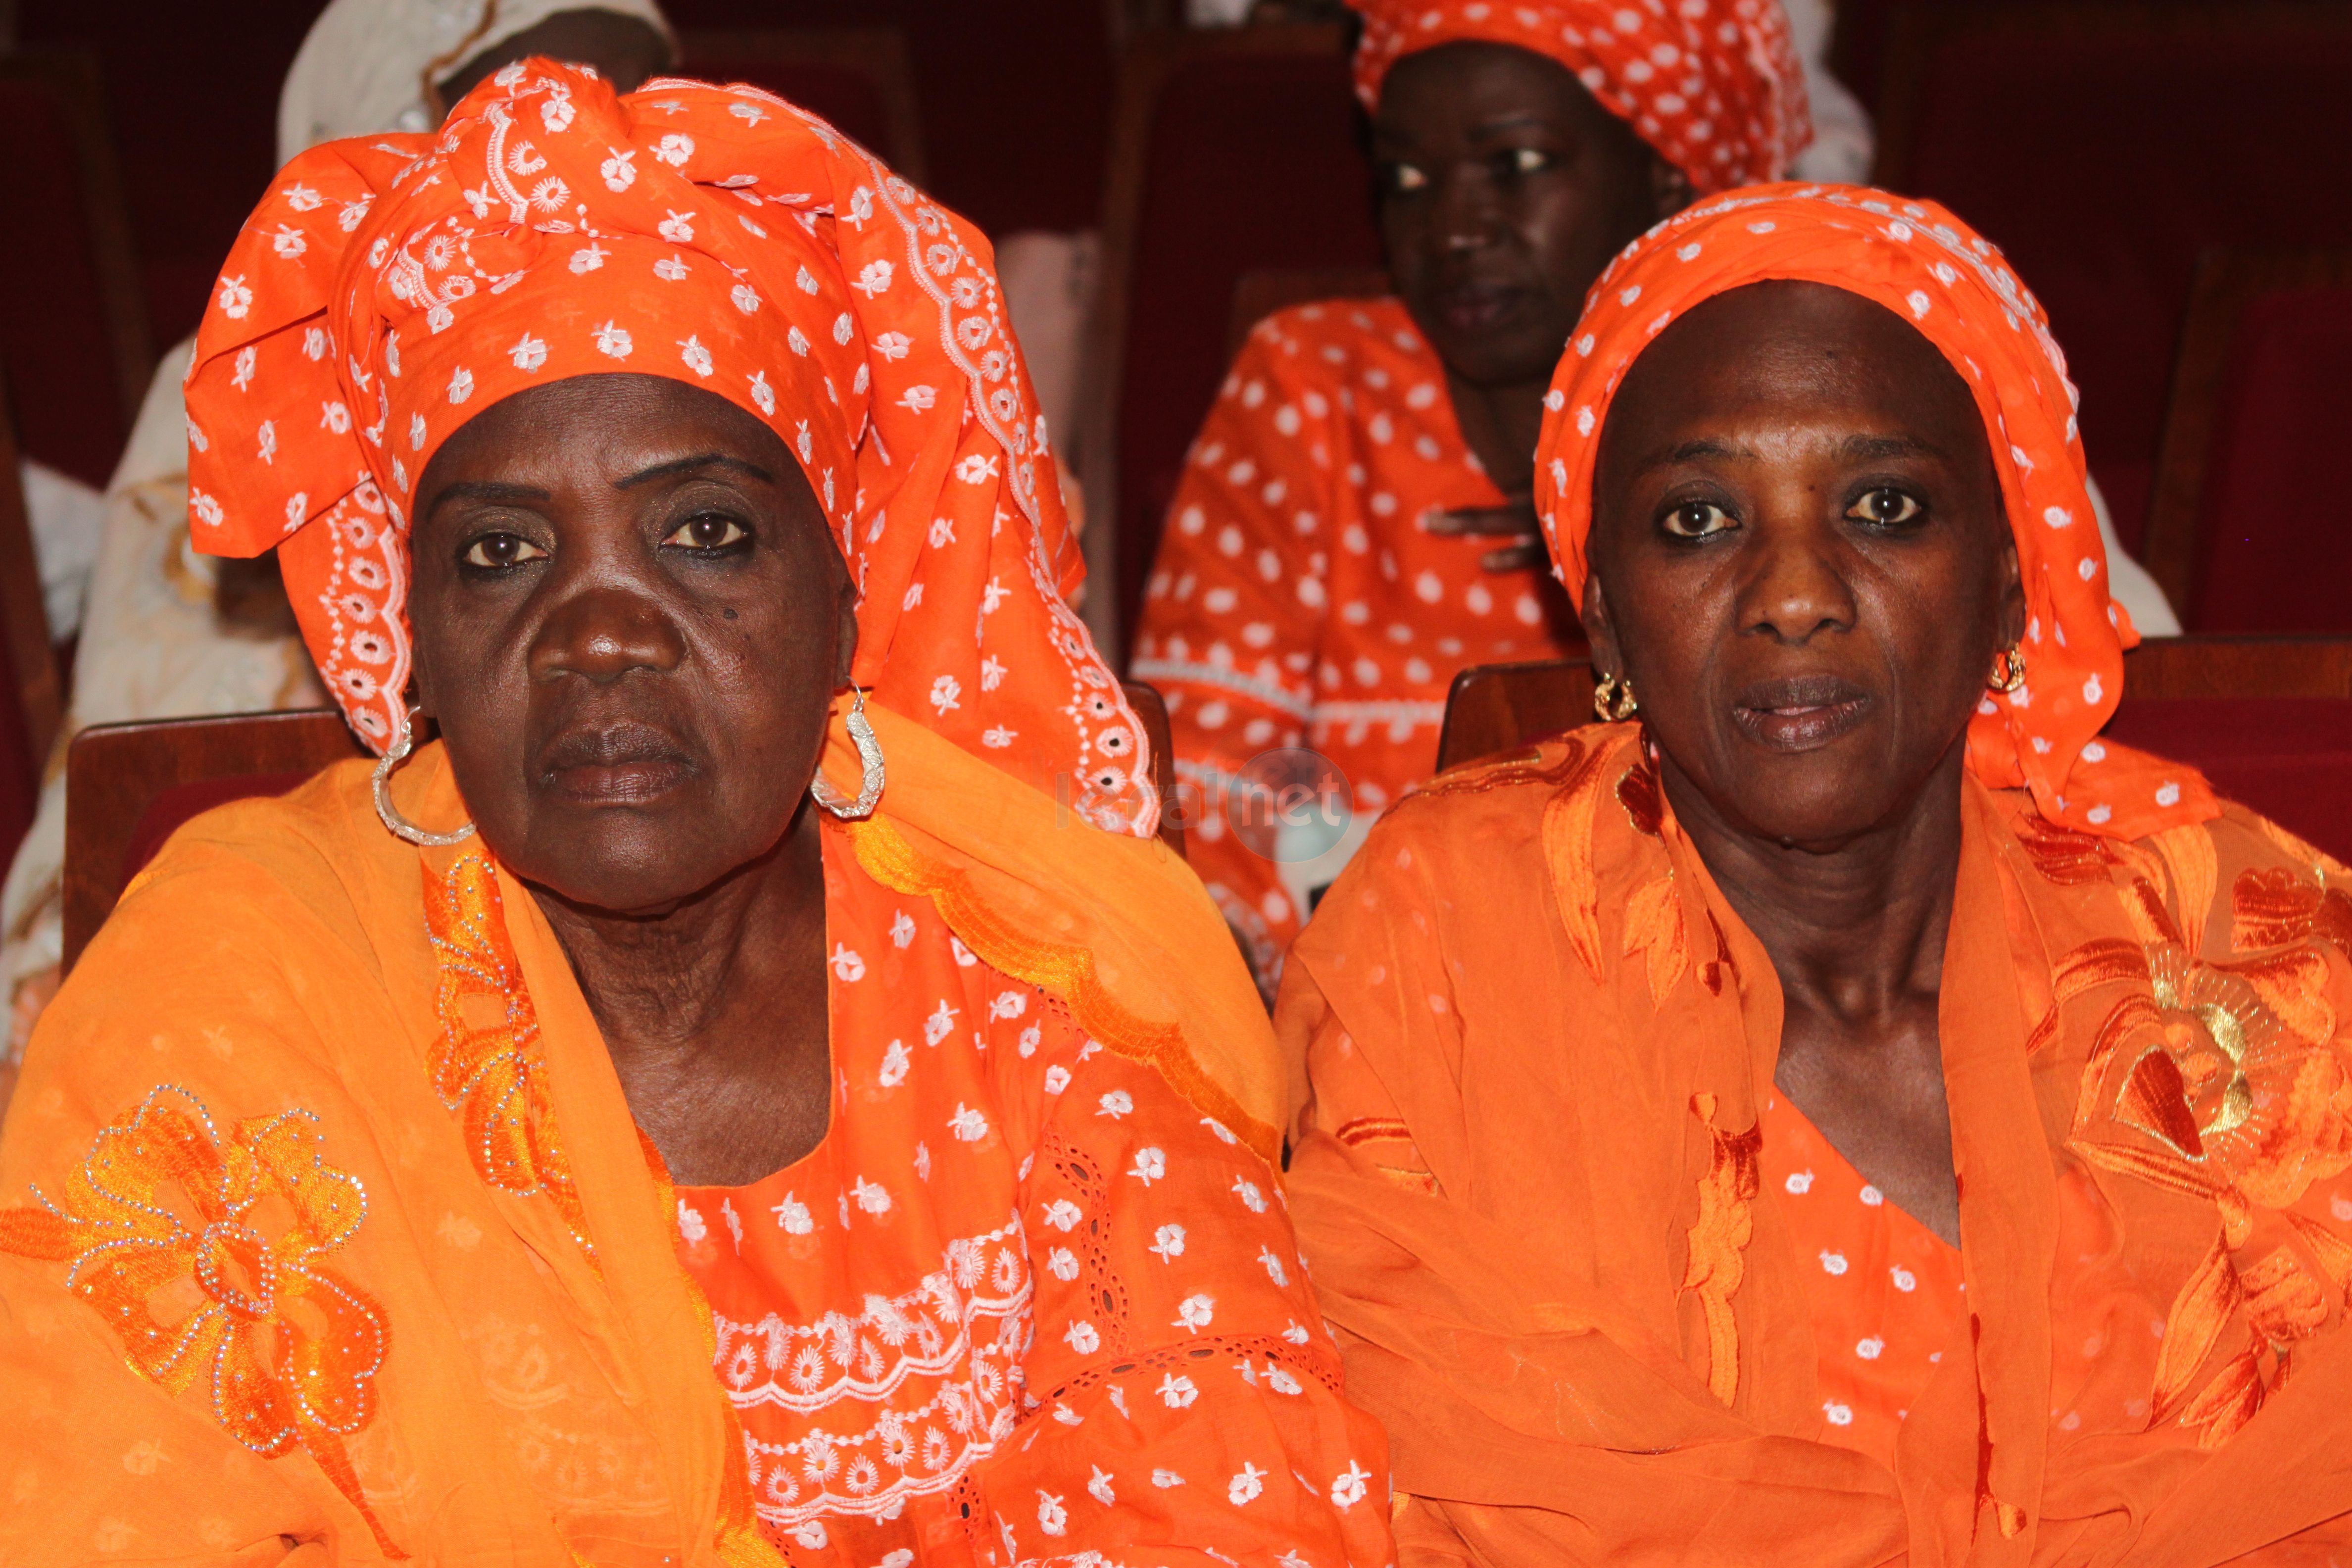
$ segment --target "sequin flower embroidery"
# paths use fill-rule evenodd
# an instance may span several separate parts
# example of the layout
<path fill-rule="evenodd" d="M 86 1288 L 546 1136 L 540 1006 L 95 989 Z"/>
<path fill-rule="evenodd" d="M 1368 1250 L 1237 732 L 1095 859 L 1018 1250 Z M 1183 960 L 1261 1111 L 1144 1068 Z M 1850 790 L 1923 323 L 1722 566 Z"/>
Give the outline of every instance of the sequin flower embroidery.
<path fill-rule="evenodd" d="M 387 1352 L 390 1336 L 379 1306 L 322 1261 L 352 1238 L 365 1215 L 365 1194 L 358 1179 L 324 1163 L 315 1118 L 298 1110 L 238 1122 L 223 1139 L 204 1106 L 185 1089 L 164 1085 L 95 1137 L 89 1157 L 53 1197 L 35 1189 L 36 1205 L 0 1211 L 0 1251 L 69 1265 L 67 1289 L 94 1308 L 121 1338 L 132 1370 L 177 1395 L 202 1382 L 215 1419 L 246 1447 L 270 1458 L 305 1450 L 367 1522 L 387 1557 L 404 1560 L 365 1500 L 342 1440 L 365 1426 L 375 1412 L 374 1377 Z"/>

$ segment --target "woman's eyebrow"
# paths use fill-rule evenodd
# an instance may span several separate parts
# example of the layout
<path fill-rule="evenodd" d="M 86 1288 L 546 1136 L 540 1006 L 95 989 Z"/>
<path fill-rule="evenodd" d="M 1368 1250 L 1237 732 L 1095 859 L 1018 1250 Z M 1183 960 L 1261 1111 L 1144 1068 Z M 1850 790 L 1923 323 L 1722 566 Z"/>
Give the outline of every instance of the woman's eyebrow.
<path fill-rule="evenodd" d="M 429 517 L 452 500 L 470 500 L 493 504 L 515 504 L 547 501 L 551 492 L 535 487 L 488 480 L 461 480 L 450 483 L 432 497 L 423 514 Z"/>
<path fill-rule="evenodd" d="M 1942 458 L 1948 456 L 1943 449 L 1928 442 L 1912 437 L 1854 435 L 1846 438 L 1841 445 L 1841 455 L 1849 459 L 1891 458 L 1918 457 Z"/>
<path fill-rule="evenodd" d="M 1752 449 L 1716 438 L 1704 437 L 1683 442 L 1645 458 L 1633 470 L 1638 474 L 1644 474 L 1659 468 L 1706 458 L 1731 460 L 1753 460 L 1757 455 Z"/>
<path fill-rule="evenodd" d="M 709 468 L 724 468 L 739 471 L 771 485 L 775 482 L 773 474 L 760 466 L 725 454 L 707 453 L 680 458 L 652 466 L 614 481 L 614 489 L 625 489 L 656 480 Z"/>

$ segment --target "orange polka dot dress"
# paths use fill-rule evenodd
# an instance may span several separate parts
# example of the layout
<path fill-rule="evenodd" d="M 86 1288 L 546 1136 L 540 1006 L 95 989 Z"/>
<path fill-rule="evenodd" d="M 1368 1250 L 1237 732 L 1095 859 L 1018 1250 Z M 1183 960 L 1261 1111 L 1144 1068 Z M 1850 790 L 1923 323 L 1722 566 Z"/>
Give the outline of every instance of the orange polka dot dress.
<path fill-rule="evenodd" d="M 1820 1440 L 1859 1451 L 1893 1468 L 1898 1431 L 1965 1317 L 1965 1284 L 1960 1253 L 1867 1183 L 1795 1105 L 1776 1090 L 1766 1097 L 1759 1118 L 1763 1139 L 1759 1165 L 1761 1182 L 1779 1195 L 1799 1257 L 1813 1258 L 1819 1267 L 1803 1270 L 1816 1346 L 1822 1415 Z"/>
<path fill-rule="evenodd" d="M 1382 1434 L 1339 1397 L 1339 1370 L 1294 1241 L 1277 1175 L 1225 1128 L 1192 1109 L 1156 1071 L 1097 1044 L 1050 995 L 991 966 L 957 940 L 929 900 L 895 893 L 870 879 L 830 826 L 825 859 L 835 1099 L 826 1135 L 800 1161 L 745 1187 L 677 1186 L 677 1249 L 713 1312 L 716 1373 L 740 1420 L 755 1512 L 767 1535 L 798 1568 L 1086 1559 L 1378 1568 L 1389 1559 Z"/>
<path fill-rule="evenodd" d="M 1583 647 L 1570 605 L 1541 568 L 1496 574 L 1480 564 L 1497 542 L 1432 535 L 1421 524 L 1433 512 L 1506 504 L 1459 430 L 1440 360 L 1396 299 L 1316 303 L 1274 314 L 1251 332 L 1191 451 L 1148 585 L 1131 670 L 1166 696 L 1192 861 L 1266 980 L 1307 913 L 1306 900 L 1339 870 L 1328 860 L 1289 871 L 1233 832 L 1225 806 L 1235 774 L 1268 749 L 1310 745 L 1339 766 L 1362 826 L 1434 769 L 1447 690 L 1454 675 L 1471 664 L 1553 658 Z"/>

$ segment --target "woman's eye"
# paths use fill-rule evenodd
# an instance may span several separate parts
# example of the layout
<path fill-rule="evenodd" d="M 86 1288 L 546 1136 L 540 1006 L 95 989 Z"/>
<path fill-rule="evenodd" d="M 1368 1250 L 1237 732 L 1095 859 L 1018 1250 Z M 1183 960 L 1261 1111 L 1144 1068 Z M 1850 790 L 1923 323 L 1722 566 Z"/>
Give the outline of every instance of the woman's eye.
<path fill-rule="evenodd" d="M 1721 532 L 1732 526 L 1733 520 L 1722 508 L 1711 502 L 1693 500 L 1679 504 L 1665 513 L 1661 522 L 1670 536 L 1686 539 L 1705 538 Z"/>
<path fill-rule="evenodd" d="M 1914 521 L 1925 510 L 1917 500 L 1906 492 L 1890 488 L 1880 488 L 1863 494 L 1844 515 L 1849 519 L 1881 527 L 1895 526 Z"/>
<path fill-rule="evenodd" d="M 461 558 L 462 563 L 471 568 L 503 569 L 544 557 L 546 551 L 518 535 L 509 532 L 493 532 L 479 537 L 472 542 Z"/>
<path fill-rule="evenodd" d="M 1518 148 L 1508 153 L 1508 163 L 1512 172 L 1518 174 L 1529 174 L 1541 172 L 1552 166 L 1553 160 L 1549 153 L 1536 148 Z"/>
<path fill-rule="evenodd" d="M 1419 191 L 1427 185 L 1428 178 L 1424 172 L 1412 164 L 1400 163 L 1389 165 L 1389 184 L 1391 191 L 1400 194 Z"/>
<path fill-rule="evenodd" d="M 750 533 L 734 519 L 719 514 L 701 514 L 688 520 L 664 541 L 665 544 L 699 551 L 721 550 L 748 539 Z"/>

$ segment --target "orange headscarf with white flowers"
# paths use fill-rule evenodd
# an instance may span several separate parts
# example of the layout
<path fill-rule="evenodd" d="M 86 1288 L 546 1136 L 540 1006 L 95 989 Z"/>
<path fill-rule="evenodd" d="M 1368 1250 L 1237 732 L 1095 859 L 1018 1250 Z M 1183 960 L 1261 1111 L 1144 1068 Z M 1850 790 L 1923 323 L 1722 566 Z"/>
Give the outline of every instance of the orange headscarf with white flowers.
<path fill-rule="evenodd" d="M 1603 106 L 1625 121 L 1702 194 L 1782 178 L 1790 162 L 1813 139 L 1802 70 L 1780 0 L 1350 0 L 1365 22 L 1354 65 L 1358 93 L 1368 107 L 1375 105 L 1386 73 L 1401 58 L 1444 44 L 1467 41 L 1501 43 L 1531 50 L 1566 65 Z"/>
<path fill-rule="evenodd" d="M 320 670 L 356 729 L 380 751 L 400 731 L 411 654 L 404 617 L 408 523 L 425 467 L 467 419 L 509 395 L 570 376 L 625 371 L 669 376 L 719 394 L 763 421 L 794 450 L 861 591 L 856 680 L 877 698 L 1027 784 L 1063 794 L 1096 825 L 1147 837 L 1158 822 L 1141 731 L 1063 595 L 1083 571 L 985 239 L 822 121 L 760 90 L 662 80 L 623 99 L 589 71 L 534 60 L 507 68 L 476 90 L 436 133 L 383 135 L 316 147 L 284 168 L 223 268 L 187 389 L 194 543 L 210 553 L 249 556 L 278 545 L 289 595 Z"/>
<path fill-rule="evenodd" d="M 1538 444 L 1537 501 L 1560 582 L 1580 603 L 1587 575 L 1594 465 L 1610 404 L 1634 360 L 1669 322 L 1707 299 L 1763 279 L 1801 279 L 1833 285 L 1892 310 L 1937 348 L 1969 384 L 1983 418 L 2018 551 L 2029 616 L 2023 647 L 2029 679 L 2013 693 L 1987 692 L 1969 731 L 1968 767 L 1989 787 L 2028 789 L 2045 819 L 2109 837 L 2132 838 L 2218 816 L 2219 805 L 2195 769 L 2105 748 L 2096 738 L 2122 697 L 2124 650 L 2139 641 L 2125 610 L 2108 596 L 2105 555 L 2087 495 L 2074 391 L 2042 308 L 1992 246 L 1940 206 L 1859 187 L 1786 184 L 1737 192 L 1691 207 L 1654 227 L 1604 271 L 1554 377 Z"/>

